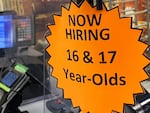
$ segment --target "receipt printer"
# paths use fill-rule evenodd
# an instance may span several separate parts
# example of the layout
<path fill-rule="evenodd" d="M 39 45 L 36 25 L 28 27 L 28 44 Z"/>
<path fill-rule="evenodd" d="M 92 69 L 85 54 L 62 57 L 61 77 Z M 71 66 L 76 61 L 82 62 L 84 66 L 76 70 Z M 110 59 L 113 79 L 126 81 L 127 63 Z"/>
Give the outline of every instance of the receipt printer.
<path fill-rule="evenodd" d="M 9 67 L 3 71 L 0 75 L 0 104 L 1 110 L 0 108 L 1 112 L 0 113 L 4 113 L 8 110 L 5 109 L 9 108 L 7 106 L 11 101 L 25 85 L 29 80 L 30 77 L 26 74 L 26 73 L 28 69 L 28 68 L 21 64 L 14 64 L 14 65 Z"/>

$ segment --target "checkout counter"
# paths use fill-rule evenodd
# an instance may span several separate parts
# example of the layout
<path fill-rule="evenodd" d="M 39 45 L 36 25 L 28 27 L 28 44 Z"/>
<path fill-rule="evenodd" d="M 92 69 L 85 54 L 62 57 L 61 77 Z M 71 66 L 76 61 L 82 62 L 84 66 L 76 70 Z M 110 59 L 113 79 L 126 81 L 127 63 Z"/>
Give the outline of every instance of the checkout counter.
<path fill-rule="evenodd" d="M 65 99 L 63 97 L 63 91 L 56 86 L 57 80 L 50 75 L 50 68 L 46 65 L 46 61 L 47 57 L 50 58 L 44 51 L 38 51 L 34 45 L 36 40 L 34 34 L 34 16 L 25 16 L 19 17 L 14 14 L 14 12 L 0 12 L 0 24 L 1 34 L 0 43 L 0 109 L 1 113 L 79 113 L 79 110 L 72 107 L 72 103 L 71 100 Z"/>

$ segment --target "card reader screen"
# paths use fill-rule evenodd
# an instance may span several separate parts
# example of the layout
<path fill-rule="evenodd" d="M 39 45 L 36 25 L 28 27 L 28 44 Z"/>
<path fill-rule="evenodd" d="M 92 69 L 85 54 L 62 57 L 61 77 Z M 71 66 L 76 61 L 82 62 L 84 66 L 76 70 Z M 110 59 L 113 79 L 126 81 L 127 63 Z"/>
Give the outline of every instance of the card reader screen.
<path fill-rule="evenodd" d="M 16 74 L 12 72 L 8 72 L 2 79 L 2 83 L 3 83 L 9 87 L 13 85 L 12 84 L 16 81 L 19 76 L 19 75 Z"/>

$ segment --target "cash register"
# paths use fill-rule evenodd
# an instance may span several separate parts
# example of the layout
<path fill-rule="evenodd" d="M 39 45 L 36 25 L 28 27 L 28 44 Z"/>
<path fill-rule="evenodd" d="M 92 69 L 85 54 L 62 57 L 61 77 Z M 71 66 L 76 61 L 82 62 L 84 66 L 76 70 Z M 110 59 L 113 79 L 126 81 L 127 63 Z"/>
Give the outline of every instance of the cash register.
<path fill-rule="evenodd" d="M 1 66 L 0 69 L 0 113 L 29 113 L 27 112 L 21 112 L 18 108 L 22 101 L 22 90 L 30 78 L 28 74 L 27 75 L 28 68 L 25 66 L 21 64 L 17 63 L 13 61 L 13 57 L 15 56 L 14 51 L 17 47 L 23 45 L 21 44 L 26 44 L 30 42 L 32 42 L 30 44 L 34 43 L 34 37 L 32 34 L 34 33 L 33 29 L 33 25 L 32 18 L 28 17 L 20 17 L 18 18 L 13 11 L 7 11 L 3 12 L 0 12 L 0 57 L 2 57 L 9 60 L 10 61 L 9 63 L 4 61 L 3 59 L 0 59 L 0 64 L 4 66 Z"/>

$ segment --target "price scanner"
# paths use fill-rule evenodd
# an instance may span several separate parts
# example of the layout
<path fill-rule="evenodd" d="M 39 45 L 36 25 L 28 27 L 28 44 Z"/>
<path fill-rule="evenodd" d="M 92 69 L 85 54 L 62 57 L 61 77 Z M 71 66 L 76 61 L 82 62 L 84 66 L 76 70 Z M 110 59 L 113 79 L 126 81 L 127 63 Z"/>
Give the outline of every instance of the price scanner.
<path fill-rule="evenodd" d="M 26 73 L 28 69 L 28 68 L 21 64 L 14 64 L 14 65 L 9 67 L 3 71 L 0 77 L 0 99 L 1 113 L 9 113 L 9 108 L 8 105 L 11 101 L 21 90 L 29 80 L 30 77 L 26 74 Z M 12 112 L 13 113 L 13 112 L 10 108 L 10 112 L 11 110 Z"/>

